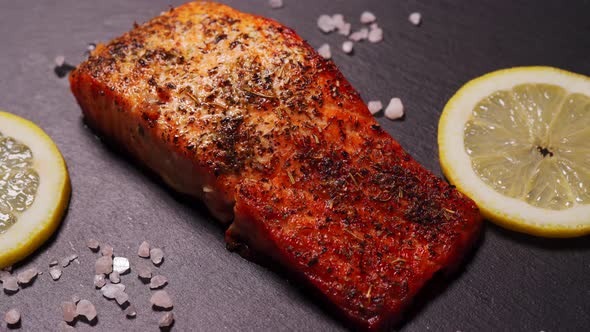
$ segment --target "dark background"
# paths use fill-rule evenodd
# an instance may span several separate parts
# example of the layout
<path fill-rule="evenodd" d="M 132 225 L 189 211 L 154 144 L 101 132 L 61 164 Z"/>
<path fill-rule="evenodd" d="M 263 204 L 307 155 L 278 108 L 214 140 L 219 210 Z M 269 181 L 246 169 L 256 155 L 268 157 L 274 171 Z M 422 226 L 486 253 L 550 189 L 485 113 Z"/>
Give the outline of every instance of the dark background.
<path fill-rule="evenodd" d="M 325 312 L 296 287 L 282 277 L 225 250 L 223 231 L 199 206 L 177 198 L 152 177 L 137 170 L 136 166 L 107 148 L 83 125 L 79 108 L 69 90 L 67 80 L 58 78 L 53 71 L 55 57 L 63 54 L 72 65 L 81 61 L 88 42 L 107 41 L 130 29 L 135 20 L 140 23 L 168 8 L 170 1 L 93 1 L 89 0 L 19 1 L 1 0 L 0 5 L 0 108 L 35 121 L 56 141 L 69 166 L 73 188 L 69 212 L 55 238 L 17 269 L 37 266 L 45 272 L 33 285 L 12 296 L 0 293 L 0 315 L 15 306 L 23 313 L 22 331 L 56 330 L 61 318 L 60 303 L 76 294 L 95 303 L 100 318 L 95 328 L 79 322 L 77 328 L 96 331 L 156 331 L 159 314 L 149 307 L 150 290 L 139 282 L 134 273 L 121 277 L 138 312 L 136 320 L 128 320 L 115 303 L 106 300 L 92 286 L 94 254 L 84 247 L 86 239 L 91 238 L 114 245 L 116 254 L 131 258 L 132 265 L 141 260 L 136 254 L 138 244 L 145 239 L 165 249 L 167 259 L 158 272 L 170 278 L 166 289 L 175 300 L 176 331 L 342 330 L 344 325 Z M 391 122 L 379 115 L 379 121 L 416 159 L 440 176 L 436 141 L 438 117 L 445 103 L 465 81 L 495 69 L 525 65 L 551 65 L 590 76 L 590 1 L 485 0 L 481 1 L 401 1 L 285 0 L 285 8 L 272 11 L 265 0 L 237 1 L 224 1 L 241 10 L 274 18 L 295 30 L 317 48 L 324 42 L 331 43 L 335 62 L 366 100 L 402 97 L 408 113 L 403 121 Z M 462 271 L 446 286 L 430 293 L 401 328 L 406 331 L 473 331 L 477 330 L 518 331 L 580 331 L 590 327 L 590 237 L 562 240 L 536 238 L 510 232 L 488 223 L 481 244 Z M 340 13 L 358 29 L 360 12 L 367 9 L 376 13 L 386 39 L 381 44 L 358 43 L 352 57 L 338 51 L 344 37 L 336 34 L 324 35 L 315 27 L 318 15 Z M 77 252 L 81 263 L 68 266 L 59 282 L 51 281 L 46 266 L 52 257 L 61 258 Z M 416 28 L 407 21 L 409 12 L 421 11 L 424 24 Z"/>

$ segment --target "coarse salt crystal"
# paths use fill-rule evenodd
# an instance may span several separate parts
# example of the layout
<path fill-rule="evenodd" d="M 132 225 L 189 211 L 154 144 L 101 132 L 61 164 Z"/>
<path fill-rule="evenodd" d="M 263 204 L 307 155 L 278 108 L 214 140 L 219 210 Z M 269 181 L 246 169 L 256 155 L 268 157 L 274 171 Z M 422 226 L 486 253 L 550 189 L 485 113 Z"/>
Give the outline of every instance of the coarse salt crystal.
<path fill-rule="evenodd" d="M 18 274 L 17 279 L 19 284 L 23 285 L 27 285 L 30 283 L 38 276 L 39 272 L 36 268 L 30 268 Z"/>
<path fill-rule="evenodd" d="M 121 307 L 124 303 L 128 302 L 129 298 L 129 297 L 127 293 L 120 291 L 122 292 L 118 292 L 115 296 L 115 300 Z"/>
<path fill-rule="evenodd" d="M 414 12 L 409 15 L 408 20 L 415 26 L 419 26 L 421 23 L 421 13 L 418 12 Z"/>
<path fill-rule="evenodd" d="M 111 283 L 116 284 L 120 282 L 120 276 L 118 272 L 114 271 L 109 275 L 109 279 Z"/>
<path fill-rule="evenodd" d="M 128 259 L 124 257 L 115 257 L 113 260 L 113 271 L 120 273 L 118 274 L 123 274 L 127 273 L 130 269 L 130 265 Z"/>
<path fill-rule="evenodd" d="M 172 312 L 166 312 L 159 320 L 159 327 L 162 328 L 167 328 L 171 326 L 174 322 L 174 316 Z"/>
<path fill-rule="evenodd" d="M 149 267 L 142 264 L 138 264 L 135 268 L 136 273 L 137 271 L 138 278 L 144 281 L 151 279 L 152 275 L 151 269 Z"/>
<path fill-rule="evenodd" d="M 383 109 L 383 106 L 381 101 L 369 101 L 367 106 L 371 114 L 373 115 L 377 113 Z"/>
<path fill-rule="evenodd" d="M 61 303 L 63 318 L 64 321 L 69 323 L 73 322 L 76 317 L 77 317 L 76 310 L 76 304 L 70 301 L 66 301 Z"/>
<path fill-rule="evenodd" d="M 121 284 L 108 284 L 101 288 L 101 291 L 104 297 L 108 299 L 114 299 L 119 292 L 124 292 L 125 288 L 125 285 Z"/>
<path fill-rule="evenodd" d="M 400 98 L 392 98 L 389 104 L 385 110 L 385 117 L 391 120 L 395 120 L 403 117 L 404 113 L 404 107 L 402 102 Z"/>
<path fill-rule="evenodd" d="M 65 57 L 62 55 L 60 55 L 55 57 L 54 62 L 56 66 L 61 66 L 63 65 L 65 61 Z"/>
<path fill-rule="evenodd" d="M 342 48 L 343 52 L 347 53 L 348 54 L 352 53 L 354 44 L 352 41 L 345 41 L 344 43 L 343 41 Z"/>
<path fill-rule="evenodd" d="M 332 25 L 333 24 L 335 28 L 338 28 L 345 24 L 344 16 L 341 14 L 335 14 L 331 16 L 332 21 Z"/>
<path fill-rule="evenodd" d="M 107 256 L 112 257 L 114 252 L 114 248 L 111 246 L 107 244 L 108 245 L 104 245 L 101 251 L 101 253 L 103 256 Z"/>
<path fill-rule="evenodd" d="M 3 281 L 3 288 L 5 292 L 5 293 L 12 294 L 18 292 L 19 288 L 18 282 L 17 278 L 13 276 L 8 276 L 10 277 L 6 277 Z"/>
<path fill-rule="evenodd" d="M 21 316 L 19 311 L 15 309 L 10 309 L 5 315 L 5 319 L 4 317 L 5 322 L 9 325 L 15 325 L 19 323 L 21 319 Z"/>
<path fill-rule="evenodd" d="M 59 264 L 59 262 L 56 258 L 52 258 L 54 259 L 50 260 L 49 265 L 50 267 L 55 266 Z"/>
<path fill-rule="evenodd" d="M 324 58 L 325 59 L 329 59 L 332 57 L 330 48 L 329 44 L 324 44 L 317 49 L 318 54 Z"/>
<path fill-rule="evenodd" d="M 90 301 L 84 299 L 79 302 L 76 307 L 76 313 L 78 316 L 82 316 L 86 318 L 89 322 L 93 321 L 97 316 L 96 308 L 94 306 Z"/>
<path fill-rule="evenodd" d="M 377 43 L 382 41 L 383 39 L 383 30 L 380 28 L 376 26 L 371 28 L 368 34 L 368 38 L 369 42 L 373 43 Z"/>
<path fill-rule="evenodd" d="M 317 21 L 317 25 L 320 30 L 325 33 L 329 33 L 335 30 L 335 25 L 332 18 L 328 15 L 320 15 Z"/>
<path fill-rule="evenodd" d="M 101 288 L 105 286 L 106 284 L 105 274 L 99 274 L 94 276 L 94 284 L 96 288 Z"/>
<path fill-rule="evenodd" d="M 144 258 L 149 258 L 150 254 L 150 246 L 148 242 L 147 241 L 143 241 L 140 245 L 138 251 L 138 256 Z"/>
<path fill-rule="evenodd" d="M 52 279 L 55 281 L 59 279 L 61 279 L 60 278 L 62 274 L 62 270 L 58 267 L 54 266 L 49 269 L 49 273 Z"/>
<path fill-rule="evenodd" d="M 360 21 L 363 24 L 367 24 L 375 22 L 377 18 L 376 17 L 373 13 L 368 11 L 365 11 L 361 14 Z"/>
<path fill-rule="evenodd" d="M 87 242 L 87 246 L 91 251 L 95 252 L 99 250 L 100 245 L 98 241 L 94 239 L 89 239 Z"/>
<path fill-rule="evenodd" d="M 358 31 L 352 33 L 349 37 L 350 40 L 357 42 L 367 39 L 369 34 L 369 29 L 365 27 L 366 28 L 362 28 Z"/>
<path fill-rule="evenodd" d="M 269 0 L 269 4 L 271 8 L 276 9 L 282 8 L 284 6 L 283 1 L 284 0 Z"/>
<path fill-rule="evenodd" d="M 135 306 L 132 304 L 131 304 L 125 309 L 125 313 L 128 318 L 134 318 L 137 314 L 137 312 Z"/>
<path fill-rule="evenodd" d="M 153 277 L 152 276 L 150 283 L 150 289 L 158 289 L 164 287 L 168 282 L 168 281 L 166 277 L 161 275 L 157 275 Z"/>
<path fill-rule="evenodd" d="M 95 273 L 96 275 L 103 274 L 107 275 L 111 273 L 113 268 L 113 261 L 111 256 L 102 256 L 96 260 L 95 265 Z"/>
<path fill-rule="evenodd" d="M 349 23 L 345 23 L 340 27 L 338 27 L 338 33 L 345 36 L 349 36 L 351 32 L 351 27 L 353 26 Z"/>
<path fill-rule="evenodd" d="M 173 307 L 173 305 L 172 301 L 167 292 L 163 290 L 160 290 L 155 292 L 152 296 L 150 300 L 151 304 L 156 308 L 169 309 Z"/>
<path fill-rule="evenodd" d="M 163 262 L 164 256 L 164 252 L 159 248 L 154 248 L 150 250 L 150 257 L 154 265 L 159 265 Z"/>

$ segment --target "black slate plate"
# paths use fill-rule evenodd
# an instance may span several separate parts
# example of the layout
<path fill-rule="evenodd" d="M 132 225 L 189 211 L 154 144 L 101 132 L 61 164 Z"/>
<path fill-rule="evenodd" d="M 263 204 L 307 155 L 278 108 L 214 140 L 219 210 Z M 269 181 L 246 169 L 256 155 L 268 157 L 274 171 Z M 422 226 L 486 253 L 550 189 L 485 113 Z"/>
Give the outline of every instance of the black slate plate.
<path fill-rule="evenodd" d="M 53 71 L 55 56 L 64 55 L 71 64 L 81 61 L 87 43 L 111 39 L 130 29 L 134 21 L 142 22 L 181 1 L 160 1 L 2 0 L 0 10 L 0 108 L 34 120 L 54 138 L 68 162 L 74 189 L 69 212 L 56 237 L 21 267 L 37 266 L 46 271 L 49 259 L 77 252 L 81 263 L 65 268 L 63 277 L 54 283 L 45 272 L 34 285 L 12 296 L 0 293 L 0 314 L 15 306 L 23 312 L 22 331 L 56 330 L 61 318 L 60 303 L 76 294 L 98 305 L 99 322 L 93 327 L 78 322 L 77 328 L 94 331 L 157 330 L 158 314 L 149 307 L 150 290 L 132 275 L 122 277 L 139 312 L 136 320 L 127 320 L 115 303 L 106 301 L 92 286 L 93 266 L 96 255 L 85 248 L 85 240 L 92 237 L 115 246 L 116 253 L 130 258 L 133 265 L 141 260 L 134 254 L 143 238 L 166 249 L 166 262 L 157 270 L 171 280 L 167 289 L 175 301 L 176 331 L 287 331 L 343 330 L 345 326 L 326 313 L 286 279 L 225 250 L 222 229 L 195 204 L 186 203 L 103 144 L 83 125 L 79 109 L 69 90 L 67 80 L 58 78 Z M 276 19 L 293 28 L 316 48 L 326 41 L 332 44 L 335 62 L 366 100 L 402 97 L 408 114 L 403 121 L 392 122 L 380 117 L 379 122 L 421 163 L 440 176 L 436 143 L 438 117 L 447 99 L 467 80 L 498 68 L 523 65 L 550 65 L 590 75 L 590 2 L 586 0 L 568 1 L 450 1 L 403 1 L 285 0 L 285 8 L 272 11 L 265 0 L 226 1 L 239 9 Z M 590 327 L 590 237 L 562 240 L 535 238 L 510 232 L 488 224 L 480 246 L 461 272 L 445 287 L 436 286 L 401 329 L 408 331 L 468 331 L 472 330 L 581 331 Z M 355 24 L 364 9 L 375 11 L 386 34 L 383 44 L 358 43 L 353 57 L 336 50 L 344 39 L 337 35 L 323 35 L 314 25 L 319 14 L 341 13 Z M 409 24 L 406 18 L 411 11 L 420 11 L 425 21 L 417 28 Z"/>

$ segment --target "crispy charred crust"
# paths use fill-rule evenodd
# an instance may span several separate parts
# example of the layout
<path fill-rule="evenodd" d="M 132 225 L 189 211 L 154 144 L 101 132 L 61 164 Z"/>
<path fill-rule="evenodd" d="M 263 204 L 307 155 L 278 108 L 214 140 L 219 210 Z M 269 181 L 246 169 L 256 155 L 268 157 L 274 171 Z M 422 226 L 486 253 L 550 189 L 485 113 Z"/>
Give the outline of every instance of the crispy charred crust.
<path fill-rule="evenodd" d="M 227 208 L 236 203 L 234 221 L 226 235 L 228 247 L 244 254 L 255 252 L 270 256 L 310 284 L 353 322 L 363 329 L 379 329 L 396 320 L 415 294 L 434 273 L 459 261 L 477 234 L 481 224 L 481 217 L 474 203 L 419 165 L 376 122 L 356 92 L 331 61 L 325 61 L 292 30 L 270 20 L 238 12 L 228 7 L 212 3 L 193 2 L 170 11 L 97 48 L 70 76 L 72 90 L 89 121 L 127 148 L 134 156 L 161 175 L 175 188 L 182 188 L 182 182 L 198 175 L 200 184 L 213 188 L 216 199 L 203 198 L 212 210 L 218 209 L 216 200 L 227 202 L 218 206 Z M 187 163 L 190 167 L 170 168 L 149 155 Z M 195 188 L 193 195 L 203 199 L 200 189 Z"/>

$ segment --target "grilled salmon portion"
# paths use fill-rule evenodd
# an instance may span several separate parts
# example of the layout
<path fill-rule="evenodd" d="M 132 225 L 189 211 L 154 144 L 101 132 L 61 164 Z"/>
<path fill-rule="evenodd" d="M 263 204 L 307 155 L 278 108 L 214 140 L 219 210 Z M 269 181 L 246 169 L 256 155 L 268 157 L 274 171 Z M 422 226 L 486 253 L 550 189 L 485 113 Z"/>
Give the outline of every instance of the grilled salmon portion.
<path fill-rule="evenodd" d="M 481 225 L 481 217 L 475 204 L 417 163 L 376 122 L 359 96 L 331 61 L 324 60 L 292 30 L 271 20 L 239 12 L 226 6 L 208 2 L 192 2 L 168 11 L 105 45 L 100 45 L 70 75 L 71 88 L 89 125 L 157 174 L 174 189 L 204 201 L 214 216 L 227 226 L 226 239 L 229 247 L 245 255 L 263 257 L 279 263 L 345 316 L 355 327 L 370 330 L 381 329 L 396 321 L 414 296 L 436 272 L 457 265 L 476 238 Z"/>

